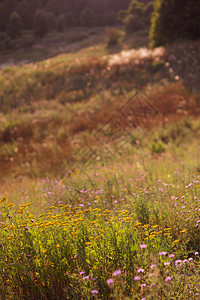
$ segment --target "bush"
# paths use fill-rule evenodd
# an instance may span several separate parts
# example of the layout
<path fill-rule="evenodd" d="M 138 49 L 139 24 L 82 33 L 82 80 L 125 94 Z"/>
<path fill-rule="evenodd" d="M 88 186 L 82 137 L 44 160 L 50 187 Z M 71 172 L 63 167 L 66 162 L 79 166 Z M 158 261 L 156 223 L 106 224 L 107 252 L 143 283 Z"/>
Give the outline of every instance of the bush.
<path fill-rule="evenodd" d="M 200 38 L 200 18 L 199 20 L 200 12 L 200 7 L 199 3 L 195 0 L 188 0 L 184 2 L 184 5 L 182 0 L 171 0 L 167 1 L 163 0 L 155 0 L 154 11 L 152 19 L 150 35 L 151 43 L 151 47 L 156 47 L 162 45 L 166 45 L 176 40 L 185 39 L 196 39 Z"/>
<path fill-rule="evenodd" d="M 130 33 L 135 32 L 144 28 L 145 26 L 145 25 L 142 19 L 136 15 L 134 16 L 135 15 L 130 15 L 126 17 L 124 22 L 125 24 L 125 29 L 127 33 Z"/>
<path fill-rule="evenodd" d="M 106 42 L 108 46 L 114 46 L 120 43 L 122 39 L 123 35 L 123 32 L 120 30 L 113 28 L 107 27 L 105 31 L 106 33 Z"/>

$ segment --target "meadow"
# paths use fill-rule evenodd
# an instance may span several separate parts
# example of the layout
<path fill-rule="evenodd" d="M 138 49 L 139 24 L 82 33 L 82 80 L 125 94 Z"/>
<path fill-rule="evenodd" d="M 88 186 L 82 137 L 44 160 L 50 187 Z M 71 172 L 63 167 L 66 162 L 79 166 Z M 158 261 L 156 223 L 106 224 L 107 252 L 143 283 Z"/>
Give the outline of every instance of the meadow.
<path fill-rule="evenodd" d="M 120 44 L 110 49 L 103 40 L 91 37 L 91 46 L 82 45 L 74 51 L 44 60 L 18 66 L 8 66 L 0 69 L 0 176 L 1 180 L 0 201 L 1 206 L 0 257 L 0 294 L 2 299 L 149 299 L 200 299 L 200 231 L 199 227 L 200 219 L 200 125 L 199 42 L 180 42 L 166 48 L 148 49 L 146 32 L 142 31 L 132 37 L 128 37 Z"/>

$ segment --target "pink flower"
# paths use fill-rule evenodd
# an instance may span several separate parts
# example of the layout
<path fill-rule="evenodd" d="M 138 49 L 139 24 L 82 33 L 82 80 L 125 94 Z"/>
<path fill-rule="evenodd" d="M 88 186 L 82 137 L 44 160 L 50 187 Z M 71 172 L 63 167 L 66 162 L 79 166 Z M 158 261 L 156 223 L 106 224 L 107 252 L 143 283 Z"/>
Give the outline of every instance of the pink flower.
<path fill-rule="evenodd" d="M 152 263 L 151 268 L 155 268 L 156 266 L 157 265 L 153 264 Z"/>
<path fill-rule="evenodd" d="M 160 252 L 159 253 L 160 256 L 165 256 L 167 253 L 164 251 Z"/>
<path fill-rule="evenodd" d="M 82 275 L 85 274 L 85 271 L 83 271 L 78 274 Z"/>
<path fill-rule="evenodd" d="M 143 273 L 144 271 L 145 270 L 141 268 L 136 271 L 139 273 Z"/>
<path fill-rule="evenodd" d="M 146 249 L 147 247 L 147 245 L 145 244 L 141 244 L 140 247 L 142 249 Z"/>
<path fill-rule="evenodd" d="M 170 254 L 169 257 L 170 258 L 174 258 L 176 256 L 174 254 Z"/>
<path fill-rule="evenodd" d="M 136 281 L 140 281 L 141 280 L 141 276 L 134 276 L 134 278 L 132 278 Z"/>
<path fill-rule="evenodd" d="M 98 290 L 92 290 L 91 293 L 94 294 L 98 294 Z"/>
<path fill-rule="evenodd" d="M 171 281 L 171 277 L 169 276 L 165 278 L 165 282 Z"/>
<path fill-rule="evenodd" d="M 198 254 L 199 256 L 199 252 L 195 252 L 196 257 Z"/>
<path fill-rule="evenodd" d="M 171 264 L 168 262 L 164 262 L 165 267 L 166 266 L 169 266 Z"/>
<path fill-rule="evenodd" d="M 107 284 L 110 285 L 112 285 L 114 283 L 114 279 L 112 278 L 108 278 L 107 280 Z"/>
<path fill-rule="evenodd" d="M 116 270 L 113 272 L 113 276 L 117 276 L 121 274 L 121 270 Z"/>

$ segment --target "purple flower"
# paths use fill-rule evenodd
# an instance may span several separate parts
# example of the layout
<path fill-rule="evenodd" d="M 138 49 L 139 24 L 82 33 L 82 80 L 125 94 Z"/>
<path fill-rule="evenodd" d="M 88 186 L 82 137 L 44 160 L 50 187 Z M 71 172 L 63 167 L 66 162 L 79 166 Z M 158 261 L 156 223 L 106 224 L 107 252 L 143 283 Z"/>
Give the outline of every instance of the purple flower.
<path fill-rule="evenodd" d="M 144 271 L 145 270 L 141 268 L 136 271 L 139 273 L 143 273 Z"/>
<path fill-rule="evenodd" d="M 146 249 L 147 247 L 147 245 L 145 244 L 141 244 L 140 247 L 142 249 Z"/>
<path fill-rule="evenodd" d="M 174 258 L 176 256 L 174 254 L 170 254 L 169 257 L 170 258 Z"/>
<path fill-rule="evenodd" d="M 167 253 L 164 251 L 160 252 L 159 253 L 160 256 L 165 256 Z"/>
<path fill-rule="evenodd" d="M 150 273 L 149 276 L 149 277 L 154 276 L 155 276 L 154 273 Z"/>
<path fill-rule="evenodd" d="M 26 226 L 25 229 L 27 231 L 30 229 Z"/>
<path fill-rule="evenodd" d="M 114 279 L 112 278 L 108 278 L 107 280 L 107 284 L 110 285 L 112 285 L 114 281 Z"/>
<path fill-rule="evenodd" d="M 196 257 L 198 254 L 199 256 L 199 252 L 195 252 Z"/>
<path fill-rule="evenodd" d="M 193 258 L 189 258 L 188 261 L 193 261 Z"/>
<path fill-rule="evenodd" d="M 141 284 L 140 286 L 141 288 L 146 286 L 145 282 L 144 284 Z"/>
<path fill-rule="evenodd" d="M 85 271 L 83 271 L 78 274 L 82 275 L 85 274 Z"/>
<path fill-rule="evenodd" d="M 170 264 L 170 262 L 164 262 L 165 267 L 166 266 L 169 266 Z"/>
<path fill-rule="evenodd" d="M 140 281 L 141 280 L 141 276 L 134 276 L 134 278 L 132 278 L 136 281 Z"/>
<path fill-rule="evenodd" d="M 176 260 L 175 263 L 175 265 L 183 263 L 182 262 L 182 260 Z"/>
<path fill-rule="evenodd" d="M 117 276 L 121 274 L 121 270 L 116 270 L 113 272 L 113 276 Z"/>
<path fill-rule="evenodd" d="M 83 276 L 83 280 L 85 280 L 89 279 L 89 276 L 85 276 L 84 278 Z"/>
<path fill-rule="evenodd" d="M 169 276 L 167 277 L 166 277 L 164 281 L 166 282 L 171 281 L 171 277 Z"/>
<path fill-rule="evenodd" d="M 94 294 L 98 294 L 98 290 L 92 290 L 91 293 Z"/>
<path fill-rule="evenodd" d="M 156 266 L 157 265 L 153 264 L 152 263 L 151 268 L 155 268 Z"/>
<path fill-rule="evenodd" d="M 9 214 L 8 216 L 10 220 L 12 218 L 13 217 Z"/>

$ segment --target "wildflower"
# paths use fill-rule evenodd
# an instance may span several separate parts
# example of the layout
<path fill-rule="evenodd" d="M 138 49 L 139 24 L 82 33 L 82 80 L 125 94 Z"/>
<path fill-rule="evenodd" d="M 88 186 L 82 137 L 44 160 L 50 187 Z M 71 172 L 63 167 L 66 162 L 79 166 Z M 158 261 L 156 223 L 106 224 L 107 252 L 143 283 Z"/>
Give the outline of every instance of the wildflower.
<path fill-rule="evenodd" d="M 94 294 L 98 294 L 98 290 L 92 290 L 91 293 Z"/>
<path fill-rule="evenodd" d="M 160 256 L 165 256 L 167 253 L 164 251 L 160 252 L 159 253 Z"/>
<path fill-rule="evenodd" d="M 82 275 L 85 274 L 85 271 L 83 271 L 78 274 Z"/>
<path fill-rule="evenodd" d="M 114 279 L 112 278 L 108 278 L 106 282 L 107 282 L 108 285 L 112 285 L 114 281 Z"/>
<path fill-rule="evenodd" d="M 141 280 L 141 276 L 134 276 L 134 280 L 136 281 L 140 281 Z"/>
<path fill-rule="evenodd" d="M 188 261 L 193 261 L 193 258 L 189 258 Z"/>
<path fill-rule="evenodd" d="M 181 264 L 182 262 L 182 260 L 176 260 L 175 263 L 175 265 Z"/>
<path fill-rule="evenodd" d="M 141 288 L 146 286 L 145 282 L 144 284 L 141 284 L 140 286 Z"/>
<path fill-rule="evenodd" d="M 141 244 L 140 247 L 142 249 L 146 249 L 147 247 L 147 245 L 145 244 Z"/>
<path fill-rule="evenodd" d="M 199 256 L 199 252 L 195 252 L 196 257 L 198 254 Z"/>
<path fill-rule="evenodd" d="M 153 264 L 152 263 L 151 268 L 155 268 L 156 266 L 157 265 Z"/>
<path fill-rule="evenodd" d="M 169 266 L 171 264 L 168 262 L 164 262 L 165 267 L 166 266 Z"/>
<path fill-rule="evenodd" d="M 154 276 L 155 276 L 154 273 L 149 273 L 149 277 Z"/>
<path fill-rule="evenodd" d="M 176 256 L 174 254 L 170 254 L 169 257 L 170 258 L 174 258 Z"/>
<path fill-rule="evenodd" d="M 139 273 L 143 273 L 144 271 L 145 270 L 141 268 L 136 271 Z"/>
<path fill-rule="evenodd" d="M 113 276 L 117 276 L 121 274 L 121 270 L 116 270 L 113 272 Z"/>
<path fill-rule="evenodd" d="M 166 282 L 171 281 L 171 277 L 169 276 L 167 277 L 166 277 L 164 281 Z"/>
<path fill-rule="evenodd" d="M 85 280 L 89 279 L 89 276 L 85 276 L 84 278 L 83 276 L 83 280 Z"/>

